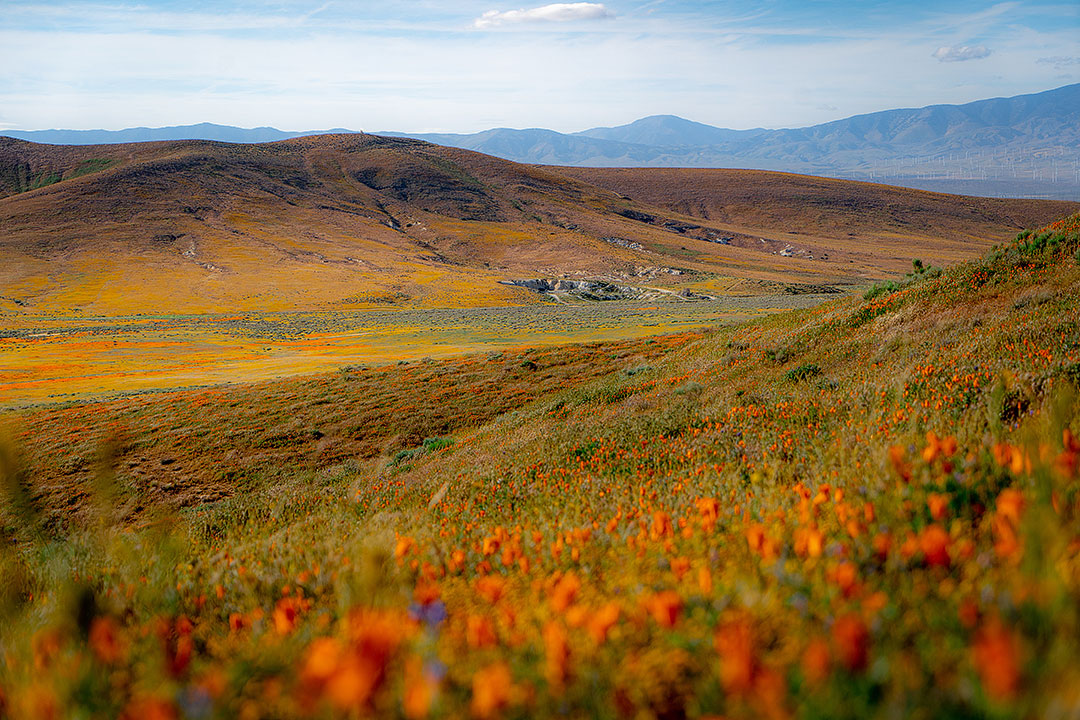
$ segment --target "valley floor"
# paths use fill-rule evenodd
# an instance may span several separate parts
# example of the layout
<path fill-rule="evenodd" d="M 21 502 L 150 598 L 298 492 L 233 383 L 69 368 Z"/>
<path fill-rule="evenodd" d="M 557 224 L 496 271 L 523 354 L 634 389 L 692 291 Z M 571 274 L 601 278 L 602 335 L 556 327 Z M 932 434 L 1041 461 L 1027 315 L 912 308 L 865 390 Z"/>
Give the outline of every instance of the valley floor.
<path fill-rule="evenodd" d="M 331 370 L 346 365 L 372 365 L 526 347 L 631 338 L 742 321 L 775 312 L 811 306 L 834 295 L 780 294 L 646 303 L 622 301 L 592 302 L 570 300 L 520 306 L 272 313 L 107 317 L 13 316 L 0 334 L 0 408 L 31 404 L 270 379 Z"/>

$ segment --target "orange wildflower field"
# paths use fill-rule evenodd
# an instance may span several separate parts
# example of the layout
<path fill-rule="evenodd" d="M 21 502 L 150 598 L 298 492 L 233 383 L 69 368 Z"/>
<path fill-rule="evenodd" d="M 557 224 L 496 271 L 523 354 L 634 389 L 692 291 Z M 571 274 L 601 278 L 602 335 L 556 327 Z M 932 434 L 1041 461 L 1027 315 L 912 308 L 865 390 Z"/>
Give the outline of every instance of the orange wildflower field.
<path fill-rule="evenodd" d="M 925 267 L 859 295 L 709 331 L 363 368 L 279 381 L 24 409 L 4 415 L 0 641 L 0 717 L 235 718 L 346 717 L 459 718 L 592 717 L 660 718 L 1071 717 L 1080 712 L 1080 215 L 1074 215 L 946 270 Z"/>

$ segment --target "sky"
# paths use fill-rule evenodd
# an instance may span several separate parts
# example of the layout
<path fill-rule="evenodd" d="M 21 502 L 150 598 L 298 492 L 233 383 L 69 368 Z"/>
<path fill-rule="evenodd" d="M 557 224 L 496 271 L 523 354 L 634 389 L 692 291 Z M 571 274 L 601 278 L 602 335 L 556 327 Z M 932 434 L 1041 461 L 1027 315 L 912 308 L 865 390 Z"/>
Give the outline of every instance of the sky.
<path fill-rule="evenodd" d="M 286 130 L 347 129 L 372 131 L 473 132 L 493 127 L 543 127 L 565 132 L 623 124 L 648 115 L 672 114 L 723 128 L 801 127 L 868 112 L 1039 92 L 1080 81 L 1080 1 L 1038 0 L 1032 2 L 825 0 L 617 0 L 549 4 L 517 0 L 182 0 L 0 0 L 0 129 L 114 129 L 210 122 L 245 127 L 270 126 Z"/>

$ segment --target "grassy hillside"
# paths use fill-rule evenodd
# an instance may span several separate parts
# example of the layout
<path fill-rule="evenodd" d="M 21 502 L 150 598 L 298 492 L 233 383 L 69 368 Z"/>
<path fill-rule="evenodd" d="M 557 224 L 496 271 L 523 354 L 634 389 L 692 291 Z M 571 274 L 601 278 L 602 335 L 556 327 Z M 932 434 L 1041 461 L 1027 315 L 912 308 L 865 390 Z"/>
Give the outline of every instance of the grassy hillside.
<path fill-rule="evenodd" d="M 0 137 L 0 314 L 16 323 L 27 317 L 274 311 L 408 306 L 471 307 L 536 302 L 537 294 L 498 284 L 507 279 L 604 276 L 632 286 L 694 286 L 714 293 L 730 286 L 732 278 L 803 284 L 857 284 L 898 272 L 916 256 L 938 265 L 976 257 L 993 242 L 1076 209 L 1076 204 L 1030 201 L 990 201 L 880 187 L 873 191 L 878 202 L 903 209 L 896 223 L 879 226 L 877 215 L 861 221 L 850 209 L 864 202 L 867 190 L 861 184 L 779 176 L 798 193 L 776 193 L 776 174 L 743 172 L 737 181 L 754 203 L 777 206 L 785 221 L 779 224 L 766 214 L 725 218 L 696 211 L 719 191 L 695 171 L 664 171 L 670 197 L 691 193 L 691 202 L 668 205 L 634 191 L 632 200 L 561 169 L 527 166 L 419 141 L 357 134 L 320 136 L 254 145 L 180 141 L 98 146 L 48 146 Z M 969 213 L 967 207 L 994 209 Z"/>
<path fill-rule="evenodd" d="M 1080 289 L 1080 215 L 1075 215 L 944 272 L 923 271 L 866 293 L 734 328 L 644 342 L 339 373 L 303 381 L 10 415 L 4 473 L 0 704 L 12 716 L 233 717 L 355 716 L 448 717 L 1029 717 L 1071 713 L 1080 703 L 1080 476 L 1080 332 L 1075 299 Z M 324 444 L 353 418 L 365 439 Z"/>

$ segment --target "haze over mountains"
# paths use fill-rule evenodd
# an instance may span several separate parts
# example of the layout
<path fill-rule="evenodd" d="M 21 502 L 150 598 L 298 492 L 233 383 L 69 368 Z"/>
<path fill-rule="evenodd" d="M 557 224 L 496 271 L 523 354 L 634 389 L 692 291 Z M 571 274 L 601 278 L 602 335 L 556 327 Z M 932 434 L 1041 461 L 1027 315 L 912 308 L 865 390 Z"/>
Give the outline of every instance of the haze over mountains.
<path fill-rule="evenodd" d="M 805 128 L 734 130 L 719 128 L 669 115 L 652 116 L 618 127 L 600 127 L 569 134 L 543 129 L 492 129 L 472 134 L 379 132 L 388 136 L 410 137 L 526 163 L 592 167 L 714 167 L 769 169 L 976 195 L 1080 199 L 1080 83 L 1034 94 L 984 100 L 960 105 L 942 105 L 877 112 Z M 0 134 L 36 142 L 83 145 L 155 140 L 200 139 L 233 142 L 267 142 L 344 130 L 288 132 L 266 127 L 247 129 L 203 123 L 198 125 L 162 128 L 136 128 L 118 131 L 82 130 L 5 131 Z"/>

